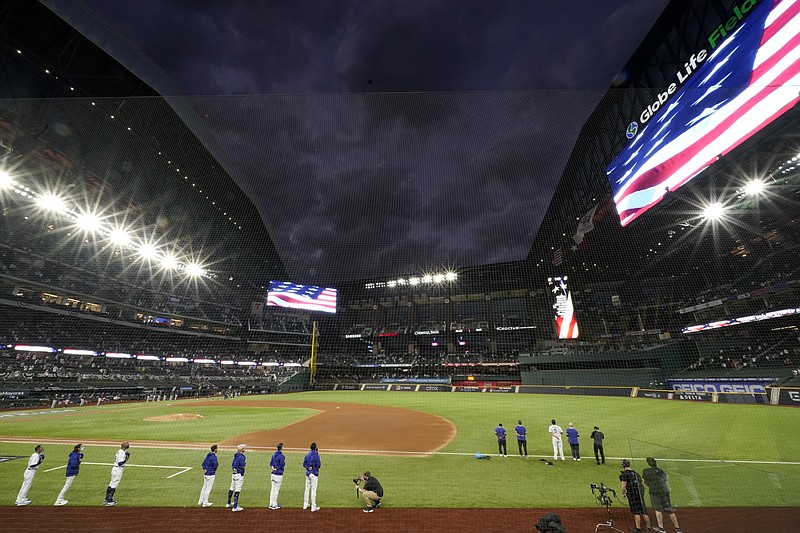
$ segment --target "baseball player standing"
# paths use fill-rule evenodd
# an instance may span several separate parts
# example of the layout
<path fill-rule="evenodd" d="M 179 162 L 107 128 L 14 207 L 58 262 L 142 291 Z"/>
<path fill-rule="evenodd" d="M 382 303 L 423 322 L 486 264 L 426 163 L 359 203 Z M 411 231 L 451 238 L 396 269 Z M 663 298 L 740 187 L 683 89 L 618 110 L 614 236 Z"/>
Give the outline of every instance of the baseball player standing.
<path fill-rule="evenodd" d="M 527 431 L 521 420 L 518 420 L 518 424 L 515 428 L 515 433 L 517 438 L 519 453 L 521 457 L 528 458 L 527 441 Z"/>
<path fill-rule="evenodd" d="M 210 451 L 206 456 L 201 466 L 204 473 L 204 481 L 198 502 L 202 507 L 209 507 L 214 504 L 208 501 L 215 479 L 215 474 L 218 467 L 218 460 L 216 455 L 218 448 L 216 444 L 211 446 Z"/>
<path fill-rule="evenodd" d="M 282 484 L 285 465 L 285 458 L 282 452 L 283 443 L 279 443 L 276 450 L 273 454 L 270 461 L 271 475 L 271 484 L 269 508 L 272 510 L 277 510 L 282 508 L 278 503 L 279 492 Z"/>
<path fill-rule="evenodd" d="M 503 457 L 507 457 L 507 433 L 501 422 L 495 429 L 495 434 L 497 439 L 498 445 L 498 451 Z"/>
<path fill-rule="evenodd" d="M 44 449 L 43 445 L 37 445 L 34 450 L 34 452 L 29 458 L 23 478 L 23 483 L 15 502 L 16 506 L 24 506 L 29 504 L 32 502 L 27 498 L 27 494 L 31 486 L 34 477 L 39 467 L 44 460 L 45 456 L 43 453 Z"/>
<path fill-rule="evenodd" d="M 321 466 L 320 458 L 317 449 L 317 444 L 313 441 L 310 446 L 310 450 L 306 455 L 303 462 L 303 466 L 305 470 L 306 478 L 304 496 L 304 502 L 303 509 L 308 509 L 309 505 L 309 495 L 310 493 L 311 511 L 315 512 L 320 509 L 316 504 L 316 496 L 318 481 L 319 470 Z"/>
<path fill-rule="evenodd" d="M 554 460 L 558 459 L 560 454 L 560 458 L 563 462 L 565 459 L 563 448 L 563 441 L 562 436 L 564 432 L 562 428 L 557 424 L 555 419 L 551 419 L 551 425 L 549 428 L 549 433 L 552 439 L 553 450 L 554 454 Z"/>
<path fill-rule="evenodd" d="M 226 507 L 233 505 L 232 512 L 244 511 L 244 508 L 238 506 L 238 501 L 244 478 L 246 463 L 245 452 L 246 444 L 239 444 L 232 462 L 232 477 Z M 230 503 L 233 497 L 233 504 Z"/>
<path fill-rule="evenodd" d="M 77 444 L 69 456 L 66 468 L 66 480 L 64 485 L 55 502 L 54 506 L 64 506 L 69 502 L 65 498 L 66 492 L 71 486 L 79 472 L 80 464 L 84 456 L 82 444 Z"/>
<path fill-rule="evenodd" d="M 112 506 L 118 504 L 114 497 L 115 492 L 121 480 L 125 466 L 130 456 L 130 452 L 126 451 L 129 449 L 129 442 L 122 442 L 120 449 L 116 452 L 112 469 L 110 482 L 107 491 L 104 503 L 105 506 Z"/>

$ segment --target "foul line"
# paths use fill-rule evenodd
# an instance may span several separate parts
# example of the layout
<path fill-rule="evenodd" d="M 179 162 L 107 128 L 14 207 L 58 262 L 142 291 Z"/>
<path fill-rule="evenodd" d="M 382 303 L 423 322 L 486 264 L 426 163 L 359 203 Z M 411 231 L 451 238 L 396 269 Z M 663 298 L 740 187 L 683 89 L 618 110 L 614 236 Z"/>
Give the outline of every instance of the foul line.
<path fill-rule="evenodd" d="M 193 467 L 162 465 L 151 465 L 129 464 L 126 463 L 125 468 L 133 467 L 142 468 L 171 469 L 177 469 L 181 471 L 170 475 L 165 479 L 170 479 L 193 469 Z M 114 463 L 84 462 L 79 463 L 83 465 L 109 466 L 113 467 Z M 63 465 L 45 470 L 43 472 L 49 472 L 66 468 L 67 465 Z"/>
<path fill-rule="evenodd" d="M 475 453 L 463 452 L 422 451 L 325 448 L 320 448 L 321 452 L 328 453 L 361 455 L 365 454 L 378 455 L 417 456 L 424 457 L 435 455 L 474 457 Z M 800 461 L 764 461 L 744 459 L 700 459 L 659 457 L 658 461 L 693 463 L 769 465 L 800 466 Z M 153 449 L 194 450 L 207 450 L 209 445 L 203 444 L 181 443 L 155 441 L 130 441 L 136 448 Z M 61 439 L 33 439 L 29 437 L 1 437 L 0 442 L 9 443 L 64 444 L 72 444 L 75 440 Z M 185 469 L 174 476 L 192 469 L 193 467 L 125 464 L 131 467 Z M 93 446 L 118 447 L 119 442 L 83 440 L 84 444 Z M 270 452 L 274 450 L 274 446 L 248 446 L 248 450 Z M 644 457 L 627 457 L 607 457 L 607 461 L 619 461 L 625 458 L 634 461 L 645 461 Z M 529 459 L 554 461 L 550 455 L 529 455 Z M 297 452 L 306 452 L 308 448 L 292 448 L 284 447 L 284 451 Z M 484 457 L 503 458 L 501 455 L 481 452 Z M 516 454 L 509 454 L 505 459 L 526 459 Z M 114 466 L 112 463 L 94 463 L 82 462 L 81 464 Z M 235 450 L 236 446 L 228 446 L 220 445 L 220 450 Z M 588 456 L 583 459 L 589 462 L 594 460 L 594 456 Z"/>

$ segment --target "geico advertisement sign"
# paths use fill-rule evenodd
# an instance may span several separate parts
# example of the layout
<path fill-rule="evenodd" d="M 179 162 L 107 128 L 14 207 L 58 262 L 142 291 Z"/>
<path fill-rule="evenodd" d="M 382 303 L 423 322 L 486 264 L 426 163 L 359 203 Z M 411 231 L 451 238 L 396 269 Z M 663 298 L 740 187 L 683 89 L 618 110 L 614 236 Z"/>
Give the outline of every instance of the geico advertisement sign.
<path fill-rule="evenodd" d="M 673 390 L 689 392 L 726 393 L 739 393 L 762 394 L 766 392 L 765 386 L 761 384 L 731 383 L 677 383 L 672 385 Z"/>

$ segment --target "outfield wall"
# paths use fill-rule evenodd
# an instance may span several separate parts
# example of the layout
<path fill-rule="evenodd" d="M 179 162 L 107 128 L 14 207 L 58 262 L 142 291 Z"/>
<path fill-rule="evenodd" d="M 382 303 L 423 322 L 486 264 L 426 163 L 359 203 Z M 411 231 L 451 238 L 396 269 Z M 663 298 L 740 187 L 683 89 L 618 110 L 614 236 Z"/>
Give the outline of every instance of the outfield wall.
<path fill-rule="evenodd" d="M 416 383 L 389 384 L 385 383 L 339 383 L 327 385 L 317 385 L 317 390 L 352 391 L 419 392 L 435 392 L 452 393 L 457 392 L 523 394 L 547 394 L 626 397 L 676 401 L 739 404 L 774 405 L 800 407 L 800 388 L 769 387 L 763 392 L 719 392 L 672 390 L 659 390 L 636 387 L 592 386 L 565 386 L 521 385 L 496 387 L 453 385 Z"/>

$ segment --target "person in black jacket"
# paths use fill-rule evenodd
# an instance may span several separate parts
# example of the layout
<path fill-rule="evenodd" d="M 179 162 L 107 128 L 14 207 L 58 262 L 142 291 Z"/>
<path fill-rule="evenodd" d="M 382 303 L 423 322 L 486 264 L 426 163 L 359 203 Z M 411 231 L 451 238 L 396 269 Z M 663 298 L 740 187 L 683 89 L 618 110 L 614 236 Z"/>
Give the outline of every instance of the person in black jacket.
<path fill-rule="evenodd" d="M 358 490 L 366 505 L 364 512 L 369 513 L 373 512 L 375 508 L 380 507 L 382 498 L 384 494 L 383 489 L 378 479 L 372 476 L 370 471 L 366 471 L 361 477 L 363 484 Z"/>

